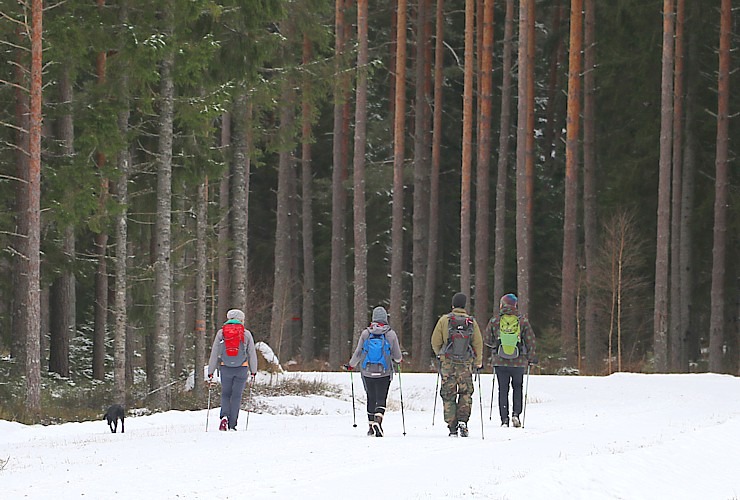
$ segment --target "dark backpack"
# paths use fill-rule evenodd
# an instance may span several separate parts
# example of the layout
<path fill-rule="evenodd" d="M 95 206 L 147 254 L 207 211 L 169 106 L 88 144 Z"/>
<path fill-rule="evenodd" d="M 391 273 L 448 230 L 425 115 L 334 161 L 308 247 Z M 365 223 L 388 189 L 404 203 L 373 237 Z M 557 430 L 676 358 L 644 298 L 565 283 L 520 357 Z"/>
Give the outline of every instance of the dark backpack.
<path fill-rule="evenodd" d="M 241 366 L 247 361 L 247 357 L 244 333 L 245 329 L 243 324 L 237 321 L 228 320 L 222 327 L 223 339 L 223 348 L 221 358 L 222 363 L 226 366 L 233 367 Z"/>
<path fill-rule="evenodd" d="M 511 314 L 502 314 L 499 319 L 499 346 L 497 350 L 498 356 L 504 359 L 516 359 L 520 355 L 521 335 L 521 331 L 519 317 Z"/>
<path fill-rule="evenodd" d="M 391 349 L 390 344 L 383 333 L 379 334 L 371 333 L 363 344 L 364 359 L 362 363 L 362 369 L 367 370 L 371 373 L 375 373 L 379 374 L 387 371 L 390 363 Z"/>
<path fill-rule="evenodd" d="M 445 357 L 453 361 L 461 362 L 470 360 L 474 355 L 473 349 L 471 343 L 474 330 L 474 318 L 470 316 L 458 316 L 451 312 L 448 317 L 448 342 L 444 352 Z"/>

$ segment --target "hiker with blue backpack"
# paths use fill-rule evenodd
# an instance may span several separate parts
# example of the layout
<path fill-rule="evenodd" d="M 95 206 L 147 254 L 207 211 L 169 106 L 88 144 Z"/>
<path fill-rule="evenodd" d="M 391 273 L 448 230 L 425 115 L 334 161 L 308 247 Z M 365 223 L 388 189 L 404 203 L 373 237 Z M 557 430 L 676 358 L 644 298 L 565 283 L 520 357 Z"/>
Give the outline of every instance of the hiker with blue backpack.
<path fill-rule="evenodd" d="M 219 431 L 236 431 L 237 421 L 241 404 L 241 398 L 250 374 L 253 380 L 257 371 L 258 363 L 254 340 L 252 334 L 244 327 L 245 317 L 244 312 L 238 309 L 232 309 L 227 312 L 227 320 L 217 332 L 212 347 L 208 367 L 209 388 L 213 383 L 213 374 L 218 366 L 222 390 L 221 399 L 220 422 Z"/>
<path fill-rule="evenodd" d="M 400 364 L 402 360 L 402 354 L 397 334 L 388 323 L 388 315 L 385 308 L 379 306 L 373 309 L 371 324 L 361 332 L 354 354 L 344 368 L 350 371 L 359 368 L 367 398 L 368 436 L 383 437 L 384 433 L 382 424 L 386 408 L 387 397 L 394 370 L 392 363 Z"/>
<path fill-rule="evenodd" d="M 522 427 L 520 416 L 522 412 L 522 393 L 525 370 L 538 363 L 536 354 L 535 335 L 526 315 L 521 314 L 518 309 L 518 299 L 515 294 L 509 293 L 501 297 L 499 307 L 499 313 L 490 320 L 487 330 L 491 341 L 489 345 L 492 349 L 492 361 L 499 388 L 498 395 L 498 404 L 501 421 L 501 425 L 507 427 L 511 424 L 515 427 Z M 513 390 L 511 414 L 509 412 L 509 391 L 510 385 Z"/>
<path fill-rule="evenodd" d="M 467 424 L 471 411 L 474 388 L 472 370 L 480 371 L 483 363 L 483 342 L 481 332 L 477 321 L 465 311 L 467 296 L 462 293 L 456 293 L 452 300 L 452 311 L 440 317 L 431 336 L 432 348 L 439 361 L 438 371 L 442 381 L 440 393 L 443 403 L 444 417 L 449 430 L 449 436 L 469 437 L 469 430 Z"/>

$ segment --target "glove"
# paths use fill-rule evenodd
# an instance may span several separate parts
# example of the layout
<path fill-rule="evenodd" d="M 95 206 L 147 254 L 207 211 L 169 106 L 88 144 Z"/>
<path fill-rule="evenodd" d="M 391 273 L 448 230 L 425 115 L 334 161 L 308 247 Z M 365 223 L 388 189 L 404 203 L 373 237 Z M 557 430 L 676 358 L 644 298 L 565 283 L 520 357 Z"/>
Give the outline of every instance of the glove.
<path fill-rule="evenodd" d="M 353 371 L 354 367 L 348 364 L 345 364 L 341 367 L 346 371 Z"/>
<path fill-rule="evenodd" d="M 536 357 L 529 360 L 529 365 L 537 365 L 538 363 L 538 358 Z"/>
<path fill-rule="evenodd" d="M 217 384 L 216 383 L 213 379 L 213 375 L 212 373 L 208 375 L 208 378 L 206 382 L 209 388 L 210 388 Z"/>

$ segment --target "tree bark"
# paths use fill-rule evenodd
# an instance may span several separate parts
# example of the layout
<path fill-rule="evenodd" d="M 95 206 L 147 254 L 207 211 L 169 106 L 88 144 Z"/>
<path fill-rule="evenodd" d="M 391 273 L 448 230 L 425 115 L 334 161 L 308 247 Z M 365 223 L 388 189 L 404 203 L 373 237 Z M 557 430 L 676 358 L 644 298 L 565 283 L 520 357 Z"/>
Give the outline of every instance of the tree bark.
<path fill-rule="evenodd" d="M 463 112 L 462 153 L 461 178 L 460 241 L 460 291 L 470 298 L 471 278 L 470 274 L 471 258 L 471 192 L 473 137 L 473 92 L 475 61 L 474 41 L 475 23 L 475 0 L 465 0 L 465 34 Z"/>
<path fill-rule="evenodd" d="M 159 137 L 157 164 L 157 204 L 155 228 L 156 232 L 156 248 L 154 268 L 155 284 L 154 373 L 152 378 L 153 384 L 152 404 L 156 409 L 170 409 L 170 342 L 172 300 L 171 281 L 171 239 L 173 130 L 174 108 L 174 52 L 169 51 L 160 63 L 160 92 Z M 164 30 L 170 41 L 174 25 L 174 15 L 172 2 L 168 2 L 164 7 Z"/>
<path fill-rule="evenodd" d="M 680 267 L 681 237 L 682 169 L 683 136 L 684 66 L 684 38 L 683 34 L 685 6 L 685 0 L 676 0 L 675 47 L 674 51 L 675 67 L 674 72 L 672 168 L 670 251 L 670 281 L 669 318 L 669 367 L 672 372 L 686 372 L 689 366 L 681 361 L 685 359 L 686 343 L 683 334 L 684 328 L 681 322 L 682 317 L 681 312 L 683 306 L 681 302 L 681 271 Z"/>
<path fill-rule="evenodd" d="M 206 364 L 206 315 L 207 271 L 208 262 L 207 253 L 207 236 L 208 222 L 207 218 L 208 198 L 208 176 L 198 186 L 196 209 L 196 267 L 195 290 L 196 299 L 195 310 L 195 348 L 194 391 L 198 400 L 203 396 L 205 389 L 204 381 L 205 377 L 204 368 Z"/>
<path fill-rule="evenodd" d="M 656 372 L 666 372 L 668 368 L 668 271 L 670 224 L 670 202 L 672 146 L 673 99 L 674 35 L 674 0 L 663 0 L 663 42 L 662 65 L 660 150 L 658 198 L 656 251 L 653 352 L 654 358 L 654 368 Z"/>
<path fill-rule="evenodd" d="M 312 106 L 310 97 L 311 87 L 310 80 L 307 78 L 303 85 L 303 96 L 301 116 L 302 138 L 301 164 L 302 226 L 303 271 L 302 289 L 302 332 L 301 355 L 304 363 L 315 358 L 315 286 L 313 214 L 313 182 L 311 141 L 312 129 Z M 308 65 L 312 59 L 311 40 L 304 34 L 303 55 L 303 64 Z"/>
<path fill-rule="evenodd" d="M 217 330 L 216 325 L 220 325 L 226 318 L 226 314 L 232 303 L 229 242 L 231 235 L 231 226 L 230 222 L 232 206 L 230 190 L 231 182 L 231 170 L 233 166 L 233 161 L 227 161 L 227 166 L 219 182 L 219 196 L 220 218 L 218 222 L 218 234 L 217 238 L 218 256 L 217 303 L 216 318 L 212 318 L 212 326 Z M 231 148 L 231 133 L 232 113 L 223 113 L 222 118 L 221 137 L 220 144 L 223 151 Z M 229 158 L 230 154 L 224 154 L 224 157 Z"/>
<path fill-rule="evenodd" d="M 584 0 L 585 29 L 584 34 L 584 78 L 583 145 L 584 175 L 583 188 L 584 246 L 586 285 L 585 323 L 584 332 L 586 373 L 599 374 L 603 368 L 601 361 L 603 357 L 603 337 L 599 335 L 596 283 L 598 232 L 597 208 L 596 119 L 595 105 L 596 95 L 595 71 L 597 66 L 596 57 L 596 2 L 592 0 Z"/>
<path fill-rule="evenodd" d="M 248 229 L 247 225 L 249 176 L 250 165 L 249 152 L 246 139 L 248 134 L 249 120 L 248 113 L 249 105 L 246 90 L 241 89 L 235 100 L 232 113 L 234 134 L 231 192 L 230 206 L 231 210 L 231 234 L 233 238 L 233 247 L 231 263 L 229 308 L 237 308 L 242 310 L 247 314 L 247 304 Z M 225 320 L 225 316 L 221 316 L 220 320 Z"/>
<path fill-rule="evenodd" d="M 583 35 L 583 0 L 571 0 L 568 84 L 568 98 L 566 128 L 566 155 L 564 223 L 561 300 L 561 347 L 567 366 L 580 366 L 579 348 L 576 339 L 576 323 L 577 265 L 577 202 L 579 182 L 578 177 L 580 122 L 581 83 Z"/>
<path fill-rule="evenodd" d="M 535 0 L 521 0 L 519 7 L 518 84 L 517 148 L 516 153 L 516 195 L 517 199 L 516 218 L 517 283 L 520 311 L 526 314 L 528 301 L 530 264 L 529 252 L 531 235 L 531 214 L 529 210 L 527 142 L 529 136 L 532 132 L 528 127 L 529 102 L 528 97 L 529 59 L 528 54 L 528 33 L 530 24 L 529 15 L 529 3 Z"/>
<path fill-rule="evenodd" d="M 42 107 L 42 58 L 43 0 L 31 0 L 31 68 L 28 178 L 27 237 L 27 244 L 22 266 L 27 285 L 26 308 L 26 320 L 25 397 L 25 405 L 28 416 L 32 421 L 37 421 L 40 415 L 40 297 L 39 293 L 40 281 L 40 207 L 41 181 L 41 147 Z"/>
<path fill-rule="evenodd" d="M 501 102 L 500 124 L 497 171 L 495 221 L 494 266 L 493 295 L 494 314 L 500 298 L 504 293 L 504 287 L 506 248 L 506 196 L 507 190 L 511 124 L 512 57 L 512 52 L 514 28 L 514 0 L 506 0 L 506 13 L 504 33 Z"/>
<path fill-rule="evenodd" d="M 367 117 L 367 85 L 368 43 L 368 0 L 358 0 L 357 7 L 358 54 L 357 59 L 357 83 L 355 109 L 355 123 L 353 171 L 354 258 L 354 312 L 353 345 L 355 345 L 361 331 L 367 324 L 367 311 L 368 307 L 367 288 L 367 226 L 365 208 L 366 201 L 365 184 L 365 164 Z"/>
<path fill-rule="evenodd" d="M 397 0 L 396 42 L 394 90 L 394 107 L 393 122 L 394 126 L 393 153 L 393 191 L 392 200 L 391 251 L 390 318 L 401 344 L 404 344 L 403 291 L 403 246 L 404 192 L 405 142 L 406 87 L 407 36 L 407 0 Z"/>
<path fill-rule="evenodd" d="M 287 359 L 290 355 L 289 347 L 290 343 L 292 308 L 293 299 L 291 283 L 292 279 L 291 272 L 290 189 L 291 177 L 295 176 L 292 151 L 285 145 L 287 142 L 283 136 L 281 141 L 283 145 L 278 155 L 278 177 L 274 261 L 274 276 L 270 333 L 270 343 L 280 360 L 283 353 Z M 294 118 L 294 97 L 291 87 L 292 83 L 288 78 L 283 85 L 281 98 L 280 119 L 280 129 L 287 132 L 292 129 Z"/>
<path fill-rule="evenodd" d="M 414 181 L 412 247 L 412 352 L 417 368 L 421 368 L 424 363 L 422 359 L 422 352 L 429 341 L 421 330 L 424 299 L 425 276 L 427 267 L 426 261 L 428 240 L 429 209 L 429 174 L 428 170 L 430 149 L 427 132 L 430 128 L 428 103 L 430 98 L 428 84 L 430 73 L 428 46 L 432 41 L 427 35 L 430 0 L 424 0 L 419 3 L 417 14 L 416 33 L 417 40 L 416 47 L 415 91 L 414 152 Z"/>
<path fill-rule="evenodd" d="M 721 8 L 719 55 L 716 160 L 712 268 L 709 345 L 709 371 L 714 372 L 723 372 L 723 353 L 725 322 L 725 288 L 729 176 L 728 173 L 729 159 L 728 155 L 729 145 L 730 79 L 732 22 L 732 11 L 731 0 L 721 0 Z"/>
<path fill-rule="evenodd" d="M 334 95 L 333 158 L 332 183 L 332 235 L 330 281 L 330 317 L 337 320 L 330 322 L 329 363 L 331 367 L 339 367 L 345 348 L 347 332 L 343 328 L 344 303 L 346 299 L 345 281 L 343 275 L 345 252 L 345 235 L 346 227 L 345 216 L 347 196 L 344 186 L 347 177 L 346 163 L 344 116 L 345 102 L 349 82 L 343 74 L 344 65 L 342 61 L 345 44 L 344 0 L 335 0 L 335 51 L 337 77 L 335 81 Z"/>
<path fill-rule="evenodd" d="M 489 286 L 489 245 L 490 181 L 492 105 L 493 94 L 492 85 L 494 38 L 494 9 L 493 0 L 483 0 L 483 12 L 478 14 L 482 19 L 482 45 L 479 51 L 481 59 L 480 64 L 481 71 L 480 78 L 478 146 L 476 185 L 475 274 L 475 290 L 474 313 L 480 322 L 485 322 L 489 316 L 488 304 Z"/>
<path fill-rule="evenodd" d="M 75 313 L 75 276 L 74 272 L 75 256 L 75 234 L 73 224 L 67 224 L 62 229 L 62 250 L 65 257 L 64 269 L 52 286 L 52 291 L 50 300 L 51 312 L 50 316 L 49 371 L 54 372 L 63 377 L 69 377 L 69 343 L 75 331 L 76 318 Z M 59 132 L 63 154 L 70 163 L 74 156 L 74 118 L 71 110 L 73 101 L 73 92 L 71 79 L 68 65 L 62 69 L 62 76 L 59 81 L 62 104 L 69 110 L 60 117 Z"/>

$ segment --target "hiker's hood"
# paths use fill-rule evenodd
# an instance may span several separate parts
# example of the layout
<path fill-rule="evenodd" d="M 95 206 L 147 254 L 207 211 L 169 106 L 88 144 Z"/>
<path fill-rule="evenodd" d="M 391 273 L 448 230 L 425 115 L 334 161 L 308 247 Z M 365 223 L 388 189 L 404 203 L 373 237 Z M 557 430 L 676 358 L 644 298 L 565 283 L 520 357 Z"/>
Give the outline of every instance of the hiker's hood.
<path fill-rule="evenodd" d="M 511 314 L 512 315 L 519 315 L 519 313 L 518 308 L 514 305 L 503 303 L 505 304 L 501 304 L 500 308 L 499 315 Z"/>

